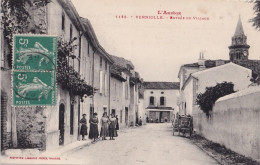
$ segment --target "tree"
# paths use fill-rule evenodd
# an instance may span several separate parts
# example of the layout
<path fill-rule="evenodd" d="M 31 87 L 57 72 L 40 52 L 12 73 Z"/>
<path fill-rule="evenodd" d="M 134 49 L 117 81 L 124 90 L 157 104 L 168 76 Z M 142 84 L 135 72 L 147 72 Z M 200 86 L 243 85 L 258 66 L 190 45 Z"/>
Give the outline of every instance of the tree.
<path fill-rule="evenodd" d="M 29 28 L 29 24 L 31 23 L 32 25 L 32 16 L 33 12 L 32 11 L 32 7 L 38 9 L 42 7 L 45 7 L 49 2 L 50 4 L 51 0 L 4 0 L 0 0 L 1 4 L 2 14 L 3 12 L 2 21 L 3 22 L 0 22 L 3 26 L 3 35 L 8 47 L 7 60 L 8 64 L 11 69 L 12 65 L 12 53 L 13 35 L 16 34 L 26 33 L 30 33 L 33 31 L 29 31 L 33 28 Z M 39 26 L 35 24 L 32 26 L 36 27 Z"/>
<path fill-rule="evenodd" d="M 0 0 L 3 11 L 3 16 L 2 23 L 4 28 L 3 31 L 5 41 L 7 44 L 8 48 L 7 60 L 10 68 L 12 65 L 12 57 L 13 35 L 16 34 L 26 33 L 39 34 L 45 34 L 47 30 L 45 26 L 41 26 L 42 22 L 36 22 L 32 19 L 35 17 L 35 13 L 39 13 L 42 11 L 41 8 L 46 8 L 46 5 L 52 1 L 50 0 Z M 58 53 L 57 70 L 56 74 L 57 82 L 62 88 L 67 90 L 74 96 L 76 95 L 80 97 L 82 102 L 84 101 L 84 98 L 93 96 L 97 90 L 97 89 L 86 83 L 85 79 L 81 78 L 80 74 L 71 66 L 69 65 L 68 60 L 70 58 L 74 59 L 76 57 L 73 50 L 77 48 L 77 45 L 73 43 L 77 38 L 74 38 L 70 41 L 64 41 L 60 38 L 58 42 Z M 37 12 L 34 11 L 37 10 Z"/>
<path fill-rule="evenodd" d="M 197 97 L 196 102 L 199 106 L 202 111 L 209 117 L 210 111 L 212 111 L 213 107 L 215 103 L 219 98 L 224 96 L 235 92 L 234 89 L 234 84 L 231 82 L 227 82 L 225 81 L 221 83 L 217 83 L 217 85 L 212 87 L 206 87 L 206 91 L 203 93 L 198 94 Z"/>
<path fill-rule="evenodd" d="M 254 1 L 254 6 L 253 10 L 255 11 L 254 14 L 255 12 L 255 17 L 250 20 L 252 23 L 253 21 L 253 26 L 257 28 L 256 29 L 260 30 L 260 1 L 259 0 L 255 0 L 257 1 Z"/>

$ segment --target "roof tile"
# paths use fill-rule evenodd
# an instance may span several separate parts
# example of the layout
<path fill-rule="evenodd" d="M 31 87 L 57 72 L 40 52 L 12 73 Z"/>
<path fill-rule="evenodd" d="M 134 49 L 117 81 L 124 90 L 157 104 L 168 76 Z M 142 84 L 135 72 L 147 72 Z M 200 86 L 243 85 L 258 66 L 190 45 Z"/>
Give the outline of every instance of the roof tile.
<path fill-rule="evenodd" d="M 178 82 L 144 82 L 144 88 L 147 89 L 179 89 L 180 87 L 180 83 Z"/>
<path fill-rule="evenodd" d="M 112 55 L 109 56 L 113 59 L 114 63 L 115 61 L 114 65 L 117 65 L 126 69 L 129 67 L 132 69 L 134 69 L 134 66 L 131 61 L 127 60 L 122 57 L 119 57 Z"/>

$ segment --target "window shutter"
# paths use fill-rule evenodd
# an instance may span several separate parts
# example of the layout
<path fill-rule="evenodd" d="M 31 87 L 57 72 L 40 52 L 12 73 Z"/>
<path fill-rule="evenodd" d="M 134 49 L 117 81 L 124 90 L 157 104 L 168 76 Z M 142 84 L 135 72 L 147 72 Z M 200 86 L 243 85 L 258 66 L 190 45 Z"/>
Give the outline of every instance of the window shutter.
<path fill-rule="evenodd" d="M 99 89 L 99 93 L 102 94 L 103 88 L 103 74 L 101 70 L 100 72 L 100 80 L 99 78 L 100 84 Z"/>
<path fill-rule="evenodd" d="M 104 74 L 104 93 L 106 97 L 107 95 L 107 76 L 108 75 Z"/>

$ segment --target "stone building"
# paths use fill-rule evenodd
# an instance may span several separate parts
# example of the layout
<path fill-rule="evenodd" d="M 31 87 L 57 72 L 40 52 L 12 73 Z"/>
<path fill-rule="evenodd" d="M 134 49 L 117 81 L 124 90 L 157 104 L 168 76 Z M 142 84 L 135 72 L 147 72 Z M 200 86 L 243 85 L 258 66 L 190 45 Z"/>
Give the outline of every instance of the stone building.
<path fill-rule="evenodd" d="M 141 119 L 143 124 L 146 124 L 146 122 L 148 114 L 146 111 L 144 104 L 145 100 L 144 99 L 144 90 L 143 79 L 141 79 L 140 82 L 139 87 L 139 91 L 138 96 L 139 94 L 138 101 L 138 114 L 139 120 L 141 116 Z"/>
<path fill-rule="evenodd" d="M 4 38 L 1 34 L 1 78 L 1 85 L 1 148 L 3 152 L 8 149 L 22 149 L 53 150 L 65 145 L 78 141 L 80 137 L 79 133 L 80 127 L 79 121 L 84 113 L 87 115 L 87 121 L 91 118 L 94 112 L 98 112 L 98 117 L 101 118 L 103 112 L 114 113 L 119 117 L 120 127 L 134 126 L 138 121 L 139 113 L 139 99 L 140 77 L 138 72 L 134 71 L 134 66 L 131 62 L 120 57 L 110 56 L 99 43 L 92 26 L 88 19 L 80 17 L 75 8 L 70 0 L 55 0 L 39 8 L 33 5 L 27 8 L 30 15 L 30 22 L 25 32 L 35 34 L 45 34 L 58 36 L 59 40 L 65 42 L 71 41 L 73 45 L 77 45 L 71 50 L 73 54 L 72 58 L 67 58 L 69 65 L 73 68 L 73 72 L 78 73 L 81 79 L 84 79 L 86 84 L 95 88 L 96 92 L 93 96 L 82 99 L 70 90 L 63 87 L 58 83 L 57 88 L 56 106 L 51 106 L 41 107 L 37 106 L 27 107 L 12 107 L 11 90 L 11 66 L 10 61 L 11 53 L 7 46 L 8 42 Z"/>
<path fill-rule="evenodd" d="M 45 124 L 46 144 L 46 150 L 56 149 L 61 145 L 65 145 L 77 141 L 78 137 L 78 121 L 80 117 L 80 101 L 78 96 L 74 96 L 67 90 L 61 88 L 58 84 L 57 95 L 57 107 L 47 107 L 42 110 L 45 115 L 46 119 Z M 79 16 L 73 4 L 69 1 L 53 1 L 47 5 L 47 18 L 48 22 L 47 27 L 47 34 L 56 35 L 60 37 L 65 41 L 69 41 L 76 37 L 77 39 L 72 43 L 78 45 L 78 48 L 74 50 L 74 54 L 76 57 L 72 59 L 69 58 L 69 64 L 80 74 L 80 62 L 81 52 L 82 46 L 81 41 L 83 29 L 83 26 L 79 19 L 78 20 Z"/>
<path fill-rule="evenodd" d="M 249 49 L 250 47 L 247 43 L 247 36 L 245 35 L 240 17 L 239 17 L 235 32 L 231 40 L 231 45 L 228 47 L 230 51 L 229 54 L 229 60 L 218 59 L 218 60 L 205 60 L 202 52 L 200 55 L 198 62 L 189 64 L 182 65 L 179 71 L 178 77 L 180 81 L 180 90 L 179 105 L 180 113 L 183 114 L 187 113 L 191 114 L 195 106 L 196 95 L 193 90 L 187 90 L 188 84 L 191 85 L 193 81 L 193 88 L 191 89 L 196 89 L 196 93 L 204 91 L 207 86 L 214 86 L 217 82 L 220 83 L 224 81 L 230 81 L 234 83 L 237 90 L 241 90 L 251 84 L 250 82 L 250 78 L 256 81 L 259 81 L 260 69 L 260 60 L 251 60 L 248 58 L 249 54 Z M 209 79 L 202 82 L 195 76 L 198 75 L 202 76 L 207 73 L 211 72 L 212 78 L 216 83 L 212 83 Z M 232 76 L 237 73 L 239 73 L 238 76 Z M 221 71 L 225 68 L 226 72 Z M 233 64 L 227 64 L 231 62 Z M 208 72 L 205 70 L 209 70 Z M 187 99 L 189 100 L 187 103 Z"/>
<path fill-rule="evenodd" d="M 111 81 L 110 87 L 111 97 L 110 101 L 111 105 L 111 113 L 113 113 L 118 116 L 120 129 L 121 128 L 123 128 L 127 126 L 128 124 L 128 116 L 129 102 L 127 102 L 127 100 L 124 95 L 125 93 L 124 91 L 123 93 L 124 84 L 127 82 L 126 77 L 123 77 L 121 72 L 113 66 L 112 65 L 110 77 Z"/>
<path fill-rule="evenodd" d="M 11 91 L 6 89 L 11 89 L 11 67 L 8 63 L 8 57 L 11 55 L 8 49 L 1 49 L 1 78 L 3 75 L 6 79 L 1 79 L 1 131 L 2 138 L 1 143 L 2 151 L 11 148 L 17 148 L 22 149 L 33 148 L 41 150 L 51 150 L 56 149 L 61 145 L 66 145 L 74 142 L 79 139 L 79 130 L 80 126 L 78 122 L 84 112 L 88 115 L 88 120 L 95 110 L 100 116 L 104 111 L 108 111 L 110 104 L 109 85 L 110 65 L 114 62 L 98 42 L 90 22 L 86 19 L 81 18 L 70 0 L 56 0 L 49 3 L 45 6 L 38 8 L 34 6 L 28 9 L 30 16 L 30 25 L 27 27 L 26 32 L 54 35 L 58 36 L 63 41 L 70 41 L 74 40 L 73 44 L 78 45 L 72 50 L 74 58 L 68 58 L 68 62 L 75 72 L 79 73 L 86 83 L 96 88 L 98 92 L 91 98 L 86 98 L 82 104 L 79 96 L 75 95 L 68 90 L 63 88 L 58 84 L 57 89 L 57 105 L 44 107 L 12 107 Z M 5 48 L 8 43 L 2 42 L 1 48 Z M 2 37 L 2 41 L 6 41 Z"/>
<path fill-rule="evenodd" d="M 133 112 L 130 115 L 130 122 L 131 120 L 130 126 L 137 125 L 140 119 L 141 121 L 142 119 L 142 117 L 139 108 L 139 92 L 141 85 L 140 77 L 139 73 L 133 70 L 131 73 L 130 82 L 130 112 Z"/>
<path fill-rule="evenodd" d="M 15 117 L 14 108 L 11 107 L 12 103 L 11 90 L 11 67 L 9 63 L 8 62 L 7 57 L 10 53 L 8 49 L 6 49 L 7 45 L 7 44 L 4 39 L 3 32 L 1 29 L 0 34 L 1 32 L 0 37 L 1 43 L 0 41 L 1 46 L 0 48 L 1 72 L 1 153 L 5 150 L 10 148 L 17 147 L 17 140 L 15 122 Z"/>
<path fill-rule="evenodd" d="M 81 107 L 82 113 L 87 115 L 88 121 L 92 116 L 95 111 L 101 119 L 103 112 L 111 113 L 110 112 L 110 71 L 111 67 L 114 62 L 110 56 L 99 43 L 92 26 L 89 20 L 85 18 L 80 18 L 84 26 L 84 31 L 88 38 L 84 38 L 82 41 L 85 46 L 83 51 L 87 55 L 82 57 L 82 73 L 89 84 L 95 88 L 98 89 L 94 96 L 90 98 L 86 98 Z M 89 127 L 89 122 L 88 125 Z"/>
<path fill-rule="evenodd" d="M 144 87 L 144 104 L 146 111 L 147 117 L 149 118 L 149 122 L 169 122 L 173 120 L 174 114 L 174 108 L 176 107 L 177 103 L 177 98 L 179 91 L 179 83 L 177 82 L 145 82 L 143 83 Z"/>
<path fill-rule="evenodd" d="M 246 88 L 251 84 L 250 79 L 251 79 L 252 71 L 249 69 L 240 66 L 231 62 L 226 64 L 225 64 L 211 68 L 195 72 L 191 74 L 185 82 L 181 89 L 180 89 L 182 97 L 181 109 L 180 113 L 182 114 L 186 114 L 195 115 L 195 113 L 198 113 L 198 107 L 196 104 L 196 98 L 199 93 L 204 93 L 207 86 L 208 87 L 214 86 L 218 83 L 221 83 L 225 81 L 234 83 L 234 90 L 236 91 L 241 90 Z M 237 75 L 238 76 L 233 76 L 233 75 Z"/>
<path fill-rule="evenodd" d="M 134 66 L 131 61 L 129 61 L 121 57 L 113 56 L 111 54 L 111 58 L 116 62 L 112 65 L 111 71 L 111 83 L 110 87 L 111 97 L 110 101 L 111 103 L 111 113 L 115 113 L 118 117 L 119 119 L 120 127 L 123 127 L 134 126 L 136 123 L 138 111 L 138 86 L 140 77 L 138 73 L 134 71 Z"/>

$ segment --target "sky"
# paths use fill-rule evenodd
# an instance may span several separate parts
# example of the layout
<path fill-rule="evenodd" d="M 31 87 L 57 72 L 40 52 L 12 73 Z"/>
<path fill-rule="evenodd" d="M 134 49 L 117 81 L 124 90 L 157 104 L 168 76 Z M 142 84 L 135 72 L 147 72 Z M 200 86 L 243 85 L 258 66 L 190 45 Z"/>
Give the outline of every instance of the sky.
<path fill-rule="evenodd" d="M 148 0 L 111 0 L 107 1 L 103 0 L 72 0 L 80 16 L 84 17 L 90 20 L 100 44 L 109 54 L 119 56 L 132 61 L 136 70 L 145 81 L 179 81 L 178 74 L 180 67 L 184 64 L 197 62 L 199 57 L 200 52 L 204 52 L 204 58 L 213 60 L 216 59 L 229 59 L 229 51 L 228 47 L 231 43 L 231 38 L 234 34 L 238 19 L 240 14 L 245 34 L 247 35 L 247 42 L 250 46 L 249 53 L 249 59 L 253 59 L 260 60 L 260 32 L 255 29 L 249 21 L 254 15 L 253 4 L 240 0 L 156 0 L 152 1 Z M 139 19 L 135 16 L 144 16 L 163 17 L 163 19 Z M 170 17 L 184 17 L 184 19 L 170 19 Z M 199 17 L 209 19 L 207 20 L 198 20 Z M 118 16 L 125 16 L 128 18 L 118 18 Z M 169 12 L 169 14 L 163 14 L 164 11 Z"/>

